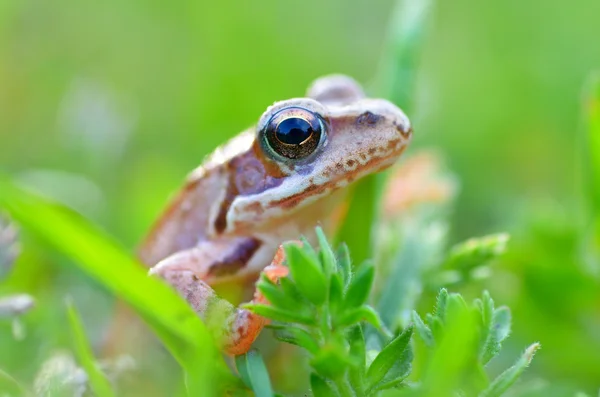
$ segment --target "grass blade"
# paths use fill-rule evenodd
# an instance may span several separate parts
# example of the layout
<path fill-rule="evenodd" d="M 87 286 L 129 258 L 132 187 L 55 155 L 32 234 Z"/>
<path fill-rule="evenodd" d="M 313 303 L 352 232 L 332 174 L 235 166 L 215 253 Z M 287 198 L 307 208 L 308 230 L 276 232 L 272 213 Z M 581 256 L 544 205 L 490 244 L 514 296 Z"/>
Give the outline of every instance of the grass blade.
<path fill-rule="evenodd" d="M 268 373 L 263 360 L 259 353 L 255 350 L 250 350 L 249 352 L 243 355 L 236 356 L 236 366 L 244 383 L 252 390 L 257 397 L 272 397 L 273 395 Z"/>
<path fill-rule="evenodd" d="M 26 390 L 15 378 L 1 369 L 0 370 L 0 390 L 4 391 L 9 396 L 18 396 L 16 397 L 24 396 L 28 396 L 32 394 Z"/>
<path fill-rule="evenodd" d="M 388 36 L 386 48 L 374 87 L 374 94 L 380 97 L 386 98 L 397 104 L 410 116 L 418 63 L 425 33 L 433 6 L 433 0 L 397 0 L 395 11 L 389 23 L 390 29 Z M 344 242 L 350 247 L 355 263 L 361 263 L 365 260 L 372 257 L 373 242 L 376 238 L 373 232 L 373 226 L 377 217 L 379 204 L 385 180 L 385 174 L 378 174 L 369 176 L 358 182 L 351 192 L 348 214 L 335 241 Z"/>
<path fill-rule="evenodd" d="M 587 159 L 585 168 L 587 177 L 585 185 L 587 188 L 591 197 L 591 203 L 594 209 L 595 216 L 598 217 L 600 210 L 600 73 L 595 73 L 589 80 L 587 87 L 587 99 L 586 107 L 587 131 L 584 148 L 584 154 Z"/>
<path fill-rule="evenodd" d="M 68 300 L 67 305 L 67 312 L 73 338 L 74 349 L 79 363 L 88 376 L 89 384 L 95 395 L 103 397 L 108 396 L 116 396 L 110 384 L 103 373 L 100 370 L 96 364 L 92 350 L 87 340 L 81 320 L 72 302 Z"/>
<path fill-rule="evenodd" d="M 596 268 L 600 267 L 600 223 L 600 72 L 595 72 L 590 78 L 586 86 L 585 109 L 585 123 L 586 127 L 583 144 L 581 148 L 583 161 L 583 168 L 585 177 L 583 180 L 583 189 L 586 196 L 588 208 L 589 208 L 584 217 L 586 224 L 586 233 L 584 237 L 588 259 Z"/>
<path fill-rule="evenodd" d="M 390 29 L 388 35 L 387 46 L 383 56 L 375 86 L 378 94 L 393 101 L 406 112 L 410 112 L 414 97 L 417 70 L 425 35 L 434 4 L 434 0 L 397 0 L 394 12 L 389 25 Z"/>
<path fill-rule="evenodd" d="M 147 276 L 145 268 L 116 245 L 111 239 L 80 216 L 62 207 L 48 202 L 18 187 L 6 177 L 0 174 L 0 205 L 24 228 L 72 260 L 83 270 L 111 291 L 130 304 L 141 317 L 146 321 L 187 373 L 190 383 L 190 394 L 194 385 L 208 387 L 202 390 L 203 395 L 211 395 L 205 390 L 210 390 L 216 376 L 224 376 L 229 373 L 207 329 L 188 304 L 162 281 Z"/>

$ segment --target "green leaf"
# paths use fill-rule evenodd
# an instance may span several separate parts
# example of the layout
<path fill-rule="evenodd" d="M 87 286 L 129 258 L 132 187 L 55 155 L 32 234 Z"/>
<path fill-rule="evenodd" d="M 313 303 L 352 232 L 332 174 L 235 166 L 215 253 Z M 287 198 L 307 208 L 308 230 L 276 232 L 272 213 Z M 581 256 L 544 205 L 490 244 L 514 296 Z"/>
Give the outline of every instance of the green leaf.
<path fill-rule="evenodd" d="M 92 350 L 86 338 L 82 323 L 78 314 L 71 301 L 67 301 L 67 312 L 73 338 L 74 349 L 79 363 L 88 376 L 89 383 L 92 390 L 95 395 L 104 397 L 116 396 L 110 384 L 102 372 L 98 367 L 95 361 Z"/>
<path fill-rule="evenodd" d="M 496 397 L 500 396 L 511 386 L 515 383 L 529 365 L 532 360 L 535 353 L 540 347 L 540 343 L 534 343 L 528 347 L 515 364 L 497 377 L 489 386 L 489 387 L 479 394 L 479 397 Z"/>
<path fill-rule="evenodd" d="M 278 340 L 301 347 L 313 354 L 317 353 L 319 349 L 319 345 L 312 335 L 307 330 L 286 324 L 287 325 L 269 325 L 270 328 L 274 329 L 274 335 Z"/>
<path fill-rule="evenodd" d="M 311 244 L 305 236 L 301 236 L 299 240 L 303 243 L 300 245 L 311 257 L 318 258 L 318 254 L 317 253 Z"/>
<path fill-rule="evenodd" d="M 472 238 L 456 245 L 451 249 L 448 257 L 443 265 L 445 268 L 456 269 L 466 272 L 476 267 L 483 266 L 506 251 L 507 244 L 509 239 L 509 235 L 505 233 L 500 233 L 476 238 Z"/>
<path fill-rule="evenodd" d="M 273 394 L 268 373 L 265 365 L 261 356 L 257 350 L 253 349 L 245 354 L 236 356 L 235 358 L 236 366 L 244 383 L 252 390 L 257 397 L 272 397 Z"/>
<path fill-rule="evenodd" d="M 233 380 L 208 330 L 193 310 L 176 292 L 163 282 L 155 278 L 147 276 L 147 270 L 103 233 L 81 217 L 63 207 L 51 204 L 31 193 L 25 191 L 10 182 L 8 178 L 0 174 L 0 203 L 20 225 L 65 255 L 96 280 L 130 304 L 135 310 L 149 325 L 185 370 L 190 380 L 188 387 L 191 394 L 213 395 L 214 378 Z M 197 386 L 202 392 L 194 390 Z"/>
<path fill-rule="evenodd" d="M 365 367 L 366 349 L 364 337 L 361 325 L 356 325 L 349 330 L 347 337 L 349 344 L 349 354 L 352 360 L 355 364 L 349 367 L 348 376 L 349 381 L 357 395 L 360 395 L 364 389 Z"/>
<path fill-rule="evenodd" d="M 494 311 L 493 323 L 493 327 L 495 334 L 495 338 L 500 342 L 504 341 L 509 335 L 511 330 L 511 313 L 509 308 L 505 306 L 499 308 Z"/>
<path fill-rule="evenodd" d="M 482 334 L 481 336 L 483 341 L 480 355 L 482 364 L 486 364 L 489 360 L 498 354 L 500 350 L 500 344 L 496 337 L 493 320 L 494 320 L 494 303 L 487 290 L 483 294 L 482 299 L 475 302 L 476 306 L 478 306 L 481 314 L 482 324 Z"/>
<path fill-rule="evenodd" d="M 290 297 L 296 301 L 299 305 L 307 307 L 312 309 L 312 305 L 302 294 L 298 289 L 296 285 L 289 277 L 279 278 L 279 285 L 284 294 Z"/>
<path fill-rule="evenodd" d="M 315 325 L 317 321 L 313 317 L 294 311 L 284 310 L 280 308 L 272 306 L 261 304 L 248 303 L 240 306 L 264 317 L 281 322 L 286 322 L 310 325 Z"/>
<path fill-rule="evenodd" d="M 306 298 L 316 305 L 321 305 L 325 300 L 327 296 L 328 282 L 318 261 L 318 258 L 314 256 L 305 248 L 292 243 L 286 243 L 284 247 L 291 274 L 298 289 Z"/>
<path fill-rule="evenodd" d="M 332 339 L 326 344 L 314 355 L 310 361 L 311 367 L 320 375 L 332 379 L 337 379 L 346 372 L 346 370 L 352 363 L 348 356 L 342 343 L 343 341 Z"/>
<path fill-rule="evenodd" d="M 372 307 L 365 305 L 358 308 L 345 311 L 340 317 L 335 318 L 334 321 L 335 326 L 340 328 L 349 327 L 356 324 L 360 323 L 361 321 L 365 321 L 369 323 L 375 327 L 375 328 L 384 331 L 388 332 L 384 327 L 382 322 L 377 313 Z"/>
<path fill-rule="evenodd" d="M 472 377 L 477 371 L 477 361 L 480 344 L 479 325 L 479 315 L 472 308 L 467 306 L 463 298 L 457 294 L 449 294 L 445 303 L 445 320 L 443 332 L 440 336 L 436 335 L 435 327 L 431 327 L 437 342 L 430 359 L 427 364 L 422 383 L 423 387 L 430 393 L 426 396 L 442 396 L 449 395 L 462 385 L 463 380 Z"/>
<path fill-rule="evenodd" d="M 284 290 L 271 281 L 266 275 L 262 274 L 260 279 L 257 284 L 257 287 L 260 291 L 267 299 L 272 306 L 285 311 L 300 312 L 301 316 L 310 317 L 312 314 L 307 307 L 303 304 L 302 300 L 296 298 L 295 294 L 286 294 Z"/>
<path fill-rule="evenodd" d="M 336 271 L 336 267 L 337 268 L 335 255 L 321 227 L 317 227 L 315 230 L 319 242 L 320 248 L 319 254 L 326 276 L 328 276 Z"/>
<path fill-rule="evenodd" d="M 355 308 L 364 304 L 369 296 L 374 277 L 374 267 L 369 260 L 358 267 L 353 275 L 347 290 L 344 302 L 344 307 L 347 309 Z"/>
<path fill-rule="evenodd" d="M 341 243 L 338 248 L 336 252 L 336 256 L 338 268 L 341 275 L 342 275 L 344 287 L 347 287 L 351 279 L 352 273 L 352 265 L 349 251 L 348 247 L 345 243 Z"/>
<path fill-rule="evenodd" d="M 422 288 L 422 270 L 430 259 L 431 252 L 438 252 L 441 248 L 441 239 L 431 239 L 429 234 L 425 232 L 426 228 L 423 224 L 419 224 L 416 228 L 412 228 L 404 234 L 400 245 L 391 264 L 391 273 L 387 278 L 376 307 L 385 325 L 389 328 L 394 329 L 403 327 L 407 325 L 409 318 L 406 318 L 415 307 L 416 301 Z"/>
<path fill-rule="evenodd" d="M 329 301 L 329 305 L 331 313 L 335 316 L 342 305 L 343 299 L 344 288 L 342 279 L 339 273 L 335 273 L 330 276 Z"/>
<path fill-rule="evenodd" d="M 390 369 L 401 359 L 404 352 L 408 347 L 414 328 L 411 326 L 404 330 L 401 334 L 384 347 L 384 348 L 370 365 L 367 372 L 367 381 L 368 389 L 372 389 L 381 381 L 382 381 Z"/>
<path fill-rule="evenodd" d="M 314 373 L 311 373 L 310 378 L 311 389 L 314 397 L 338 397 L 339 395 L 325 379 Z"/>
<path fill-rule="evenodd" d="M 436 341 L 442 338 L 443 334 L 443 324 L 439 317 L 433 315 L 429 313 L 427 313 L 425 317 L 427 324 L 431 330 L 434 340 L 435 341 Z"/>
<path fill-rule="evenodd" d="M 436 301 L 435 314 L 435 316 L 439 318 L 443 324 L 446 317 L 446 308 L 448 297 L 448 291 L 444 288 L 442 288 L 438 294 Z"/>
<path fill-rule="evenodd" d="M 430 347 L 434 347 L 435 341 L 431 330 L 423 321 L 416 311 L 413 310 L 412 315 L 412 320 L 417 333 L 424 342 L 426 346 Z"/>
<path fill-rule="evenodd" d="M 373 391 L 379 391 L 398 387 L 410 374 L 412 369 L 413 350 L 409 344 L 407 349 L 404 350 L 401 355 L 386 374 L 382 380 L 373 387 Z"/>

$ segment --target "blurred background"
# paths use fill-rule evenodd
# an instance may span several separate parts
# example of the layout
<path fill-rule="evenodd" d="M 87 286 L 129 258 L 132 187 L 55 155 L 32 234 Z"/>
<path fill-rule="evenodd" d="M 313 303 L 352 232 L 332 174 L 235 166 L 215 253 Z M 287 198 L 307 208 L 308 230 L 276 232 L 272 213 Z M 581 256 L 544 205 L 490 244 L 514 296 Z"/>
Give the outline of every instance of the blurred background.
<path fill-rule="evenodd" d="M 263 110 L 274 101 L 302 95 L 312 79 L 327 73 L 347 73 L 369 87 L 379 69 L 393 1 L 344 0 L 288 2 L 274 1 L 209 2 L 105 1 L 101 2 L 62 0 L 51 1 L 0 1 L 0 169 L 84 214 L 132 250 L 183 177 L 220 143 L 256 122 Z M 408 114 L 414 123 L 415 141 L 409 151 L 416 154 L 421 148 L 436 148 L 459 181 L 460 190 L 451 219 L 451 242 L 492 232 L 507 231 L 512 235 L 509 252 L 493 269 L 495 277 L 475 288 L 470 299 L 489 287 L 497 304 L 509 304 L 514 315 L 513 335 L 507 343 L 506 363 L 510 363 L 524 346 L 538 340 L 543 346 L 524 382 L 534 390 L 553 385 L 545 395 L 572 395 L 577 390 L 596 393 L 600 385 L 600 270 L 580 255 L 584 222 L 581 177 L 582 88 L 590 71 L 600 66 L 598 46 L 600 3 L 594 0 L 582 0 L 577 3 L 511 0 L 488 2 L 457 0 L 437 3 L 425 42 L 415 82 L 414 103 Z M 28 291 L 38 300 L 38 308 L 25 319 L 23 340 L 14 342 L 11 322 L 0 323 L 0 367 L 26 382 L 32 379 L 46 357 L 58 347 L 69 345 L 64 330 L 64 295 L 75 296 L 91 340 L 100 340 L 113 307 L 111 297 L 98 285 L 73 268 L 60 265 L 64 259 L 26 240 L 25 249 L 11 277 L 0 288 L 1 293 Z"/>

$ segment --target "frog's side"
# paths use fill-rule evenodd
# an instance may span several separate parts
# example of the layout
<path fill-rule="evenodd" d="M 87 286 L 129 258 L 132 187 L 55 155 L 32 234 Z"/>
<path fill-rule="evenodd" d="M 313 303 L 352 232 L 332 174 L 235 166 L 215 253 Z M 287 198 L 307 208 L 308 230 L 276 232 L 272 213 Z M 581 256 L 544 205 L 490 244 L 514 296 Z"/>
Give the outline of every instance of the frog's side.
<path fill-rule="evenodd" d="M 281 242 L 304 235 L 311 241 L 314 237 L 314 228 L 318 223 L 328 228 L 333 227 L 342 207 L 346 186 L 364 176 L 392 165 L 408 144 L 412 132 L 408 119 L 396 106 L 385 100 L 365 98 L 360 86 L 350 78 L 338 75 L 317 79 L 309 89 L 307 97 L 277 102 L 262 115 L 257 126 L 242 133 L 217 150 L 198 168 L 191 173 L 184 187 L 156 224 L 140 250 L 140 258 L 151 268 L 151 273 L 161 276 L 181 293 L 201 316 L 205 317 L 216 297 L 210 286 L 227 279 L 253 280 L 271 262 Z M 264 320 L 244 310 L 236 309 L 231 315 L 226 326 L 230 328 L 222 342 L 229 353 L 238 354 L 246 351 L 264 324 Z M 280 268 L 269 267 L 266 274 L 273 279 L 286 274 Z"/>

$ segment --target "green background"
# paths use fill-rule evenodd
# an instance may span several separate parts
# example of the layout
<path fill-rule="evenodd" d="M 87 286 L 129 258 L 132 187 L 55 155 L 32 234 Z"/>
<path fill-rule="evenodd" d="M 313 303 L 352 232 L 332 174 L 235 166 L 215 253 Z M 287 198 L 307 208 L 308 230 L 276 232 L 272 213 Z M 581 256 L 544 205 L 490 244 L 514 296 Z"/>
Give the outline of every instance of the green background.
<path fill-rule="evenodd" d="M 255 122 L 267 106 L 276 100 L 302 95 L 312 79 L 334 71 L 349 74 L 368 86 L 379 69 L 393 1 L 241 1 L 237 2 L 81 1 L 7 1 L 0 3 L 0 167 L 26 183 L 80 211 L 133 249 L 170 194 L 187 173 L 221 142 Z M 581 202 L 582 88 L 590 71 L 599 67 L 600 3 L 594 0 L 562 2 L 508 0 L 488 2 L 458 0 L 436 4 L 415 82 L 414 105 L 409 115 L 415 126 L 415 140 L 409 152 L 425 148 L 437 148 L 461 183 L 452 222 L 452 242 L 500 230 L 513 234 L 509 254 L 494 266 L 494 278 L 473 288 L 473 297 L 484 287 L 489 288 L 498 304 L 509 304 L 514 314 L 514 335 L 509 341 L 508 364 L 525 344 L 539 340 L 543 346 L 526 378 L 555 385 L 547 394 L 563 395 L 577 389 L 592 392 L 600 387 L 600 299 L 597 267 L 581 259 L 578 236 L 585 219 Z M 75 295 L 92 341 L 100 341 L 111 307 L 105 291 L 83 275 L 59 264 L 62 259 L 29 243 L 15 272 L 0 292 L 29 291 L 39 300 L 38 310 L 25 320 L 28 335 L 24 343 L 12 343 L 10 322 L 0 324 L 0 366 L 26 382 L 53 348 L 69 343 L 64 332 L 64 295 Z"/>

